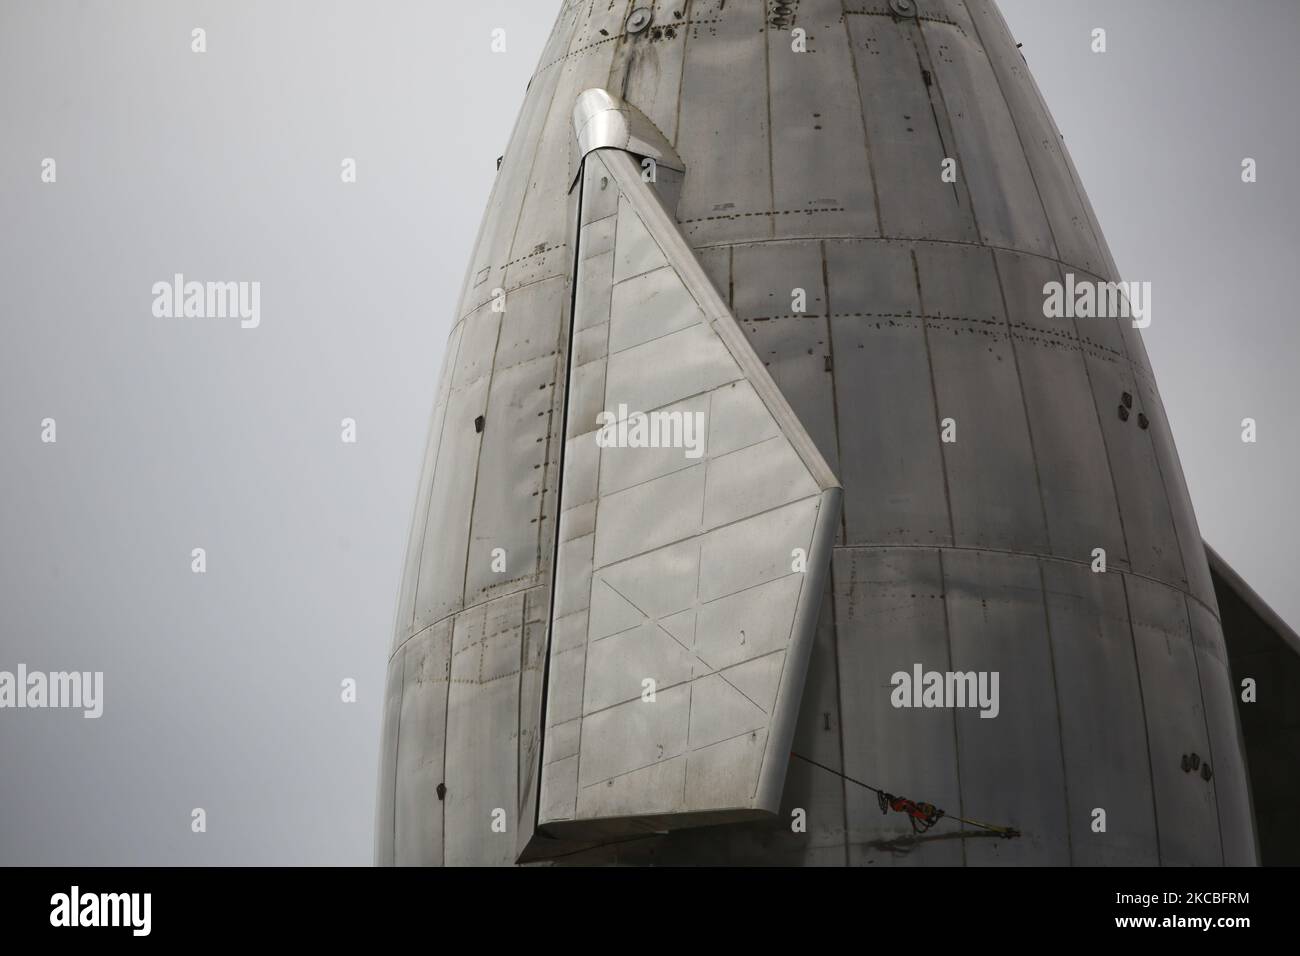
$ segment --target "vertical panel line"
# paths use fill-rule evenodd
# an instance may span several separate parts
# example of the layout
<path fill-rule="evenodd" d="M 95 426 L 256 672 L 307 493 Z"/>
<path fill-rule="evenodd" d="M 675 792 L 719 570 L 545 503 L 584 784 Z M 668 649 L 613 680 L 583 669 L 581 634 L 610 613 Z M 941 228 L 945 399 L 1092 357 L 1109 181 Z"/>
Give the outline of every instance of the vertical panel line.
<path fill-rule="evenodd" d="M 1128 593 L 1127 576 L 1121 572 L 1120 577 L 1124 594 L 1126 615 L 1128 619 L 1134 657 L 1135 670 L 1139 689 L 1139 698 L 1142 708 L 1144 734 L 1147 743 L 1148 763 L 1148 771 L 1156 842 L 1157 864 L 1163 866 L 1163 860 L 1160 833 L 1159 814 L 1154 765 L 1150 737 L 1150 725 L 1145 699 L 1145 690 L 1143 685 L 1141 661 L 1137 648 L 1136 626 L 1133 619 L 1132 604 Z"/>
<path fill-rule="evenodd" d="M 581 255 L 582 216 L 586 174 L 585 157 L 580 163 L 577 180 L 576 212 L 573 219 L 573 262 L 570 278 L 568 329 L 564 359 L 565 374 L 560 429 L 561 439 L 558 444 L 555 529 L 552 556 L 542 687 L 537 779 L 538 795 L 535 805 L 533 826 L 536 833 L 540 821 L 542 784 L 545 776 L 545 745 L 548 725 L 549 681 L 554 630 L 556 596 L 559 581 L 557 577 L 560 543 L 560 524 L 563 512 L 564 469 L 567 440 L 574 332 L 578 283 L 577 278 Z"/>
<path fill-rule="evenodd" d="M 1201 701 L 1202 719 L 1205 729 L 1207 746 L 1212 771 L 1215 765 L 1213 735 L 1210 729 L 1209 713 L 1205 701 L 1204 687 L 1201 676 L 1196 637 L 1196 627 L 1188 601 L 1187 594 L 1183 592 L 1182 596 L 1188 627 L 1188 636 L 1191 646 L 1192 658 L 1197 680 L 1198 699 Z M 1215 801 L 1215 812 L 1219 835 L 1220 865 L 1226 865 L 1226 852 L 1223 841 L 1222 808 L 1217 789 L 1218 775 L 1213 771 L 1209 782 Z"/>

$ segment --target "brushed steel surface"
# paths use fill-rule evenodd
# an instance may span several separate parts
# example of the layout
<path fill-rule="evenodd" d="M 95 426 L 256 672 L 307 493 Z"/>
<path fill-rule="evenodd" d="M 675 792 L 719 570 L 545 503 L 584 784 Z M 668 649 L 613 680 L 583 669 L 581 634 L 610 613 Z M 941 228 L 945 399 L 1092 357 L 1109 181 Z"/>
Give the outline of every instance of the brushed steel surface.
<path fill-rule="evenodd" d="M 565 2 L 529 88 L 471 258 L 459 307 L 454 322 L 433 413 L 391 650 L 376 830 L 377 862 L 712 863 L 826 865 L 1252 863 L 1257 859 L 1245 767 L 1215 594 L 1177 454 L 1140 332 L 1127 319 L 1046 319 L 1041 309 L 1044 282 L 1121 278 L 1076 169 L 1022 56 L 992 0 L 912 0 L 910 12 L 882 0 L 684 0 L 630 34 L 631 1 Z M 660 544 L 665 565 L 686 560 L 653 510 L 690 494 L 719 521 L 779 497 L 797 471 L 765 457 L 711 492 L 662 457 L 606 466 L 564 420 L 593 422 L 614 380 L 637 402 L 683 403 L 713 389 L 716 451 L 734 454 L 774 437 L 757 406 L 785 405 L 812 455 L 844 484 L 829 577 L 808 602 L 808 670 L 793 690 L 787 745 L 830 771 L 795 759 L 759 803 L 774 811 L 747 822 L 695 826 L 615 844 L 596 832 L 583 844 L 536 825 L 573 808 L 578 784 L 645 757 L 636 738 L 611 731 L 602 765 L 579 770 L 589 627 L 618 628 L 620 609 L 583 592 L 592 568 Z M 718 380 L 716 341 L 689 325 L 649 238 L 675 234 L 692 261 L 691 288 L 710 288 L 774 393 Z M 1001 713 L 892 707 L 890 675 L 915 665 L 1001 671 Z M 725 771 L 688 779 L 654 751 L 635 786 L 610 786 L 591 805 L 598 816 L 663 805 L 685 785 L 679 809 L 722 802 L 732 781 Z M 620 188 L 603 164 L 615 146 L 673 152 L 684 171 L 659 169 L 657 228 L 621 233 Z M 763 590 L 728 603 L 746 562 L 697 556 L 702 589 L 724 599 L 694 639 L 717 655 L 737 621 L 758 635 L 780 596 Z M 1019 840 L 988 838 L 948 820 L 923 836 L 837 773 L 980 820 L 1021 828 Z M 644 145 L 607 128 L 586 165 L 573 126 L 574 103 L 589 89 L 613 90 L 618 118 L 644 120 Z M 611 648 L 596 667 L 618 699 L 620 669 L 644 666 Z M 446 704 L 428 668 L 450 633 Z M 689 718 L 665 707 L 660 730 L 689 746 Z M 1212 760 L 1211 780 L 1181 768 L 1190 752 Z M 759 557 L 780 537 L 774 527 L 747 540 Z M 941 419 L 956 420 L 956 442 L 942 442 Z M 639 350 L 667 368 L 617 359 Z M 506 810 L 506 834 L 490 828 L 494 808 Z M 1094 549 L 1105 549 L 1107 572 L 1091 571 Z M 956 182 L 940 179 L 944 159 L 955 160 Z M 792 308 L 794 289 L 807 292 L 806 312 Z M 1105 833 L 1091 826 L 1096 808 L 1106 809 Z M 807 52 L 795 52 L 794 29 L 806 31 Z M 1116 413 L 1127 393 L 1134 405 L 1127 422 Z M 490 564 L 496 548 L 508 555 L 504 573 Z M 540 741 L 544 705 L 552 731 Z"/>
<path fill-rule="evenodd" d="M 1123 583 L 1119 575 L 1100 575 L 1079 564 L 1052 561 L 1040 563 L 1056 677 L 1062 752 L 1070 813 L 1068 838 L 1074 862 L 1086 866 L 1151 866 L 1159 863 L 1154 800 L 1148 778 L 1151 757 L 1142 708 L 1142 696 Z M 1092 829 L 1095 810 L 1106 811 L 1107 839 L 1099 840 Z M 1121 805 L 1113 805 L 1113 794 L 1127 791 L 1131 796 Z M 1109 760 L 1096 760 L 1099 753 L 1107 753 Z"/>
<path fill-rule="evenodd" d="M 579 158 L 584 158 L 592 151 L 603 148 L 615 148 L 653 159 L 660 165 L 684 171 L 684 165 L 664 136 L 642 112 L 619 97 L 604 89 L 592 88 L 580 94 L 574 106 L 572 122 L 577 141 Z"/>
<path fill-rule="evenodd" d="M 575 315 L 572 370 L 603 364 L 602 386 L 568 407 L 568 456 L 563 467 L 554 628 L 565 628 L 566 645 L 552 649 L 539 827 L 574 839 L 736 820 L 777 810 L 838 507 L 836 481 L 766 371 L 631 154 L 615 147 L 588 154 L 582 191 L 607 210 L 610 188 L 619 192 L 615 215 L 595 220 L 584 212 L 576 282 L 585 292 Z M 600 421 L 592 409 L 625 423 L 644 413 L 689 416 L 699 422 L 698 447 L 613 447 L 597 443 Z M 807 569 L 791 568 L 796 548 L 806 556 Z M 608 260 L 608 219 L 613 219 L 613 262 Z M 647 678 L 654 683 L 653 698 L 643 698 Z M 575 111 L 575 129 L 586 120 L 582 107 Z"/>
<path fill-rule="evenodd" d="M 451 621 L 444 621 L 407 643 L 399 657 L 403 666 L 399 722 L 408 731 L 400 738 L 396 760 L 396 778 L 405 782 L 398 792 L 393 829 L 394 861 L 397 865 L 430 865 L 440 863 L 443 857 L 444 827 L 443 801 L 436 791 L 443 777 L 443 756 L 446 746 L 444 716 L 447 712 L 452 642 Z"/>
<path fill-rule="evenodd" d="M 1125 578 L 1144 701 L 1162 865 L 1220 865 L 1224 861 L 1215 795 L 1218 784 L 1181 768 L 1182 755 L 1197 754 L 1202 761 L 1211 754 L 1206 718 L 1184 593 L 1137 576 Z"/>

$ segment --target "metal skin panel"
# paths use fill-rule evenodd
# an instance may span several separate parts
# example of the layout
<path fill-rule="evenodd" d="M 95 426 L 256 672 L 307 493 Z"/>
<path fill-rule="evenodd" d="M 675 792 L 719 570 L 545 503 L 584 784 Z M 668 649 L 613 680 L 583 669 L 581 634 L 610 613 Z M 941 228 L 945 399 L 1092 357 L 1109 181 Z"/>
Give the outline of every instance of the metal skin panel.
<path fill-rule="evenodd" d="M 554 357 L 560 354 L 570 290 L 565 278 L 557 276 L 533 284 L 503 297 L 500 328 L 492 364 L 496 371 L 508 370 L 545 357 Z"/>
<path fill-rule="evenodd" d="M 1021 129 L 1032 130 L 1043 122 L 1050 131 L 1052 144 L 1060 144 L 1060 155 L 1069 175 L 1075 196 L 1086 218 L 1102 259 L 1101 265 L 1091 271 L 1113 278 L 1119 278 L 1119 272 L 1082 181 L 1038 86 L 1027 66 L 1023 66 L 1018 76 L 1030 95 L 1021 98 L 1012 93 L 1007 84 L 1007 97 Z M 963 0 L 981 32 L 981 37 L 993 63 L 1010 61 L 1014 52 L 1018 56 L 1019 51 L 1004 19 L 994 0 Z M 1062 256 L 1067 262 L 1070 245 L 1068 241 L 1063 243 Z M 1087 262 L 1079 261 L 1075 265 L 1088 270 Z M 986 25 L 995 22 L 1000 29 L 986 29 Z M 1040 194 L 1049 187 L 1047 182 L 1040 186 Z M 1051 201 L 1044 199 L 1050 212 Z"/>
<path fill-rule="evenodd" d="M 1219 612 L 1175 447 L 1140 332 L 1126 318 L 1055 320 L 1043 316 L 1044 282 L 1119 278 L 1094 210 L 1039 90 L 992 0 L 920 0 L 916 15 L 900 15 L 882 0 L 694 0 L 682 4 L 565 0 L 506 149 L 467 275 L 435 399 L 390 654 L 375 835 L 378 863 L 928 865 L 1033 862 L 1116 865 L 1250 863 L 1257 853 L 1231 682 L 1221 663 Z M 628 398 L 714 417 L 704 463 L 650 452 L 619 461 L 596 454 L 594 417 L 620 389 Z M 998 669 L 1002 700 L 996 720 L 964 707 L 895 708 L 892 674 L 932 660 L 936 669 Z M 834 554 L 832 582 L 790 578 L 788 551 L 807 542 L 812 501 L 798 462 L 816 460 L 844 481 L 841 520 L 811 533 Z M 599 87 L 640 132 L 584 156 L 571 119 L 580 94 Z M 1017 828 L 1023 836 L 1002 840 L 948 817 L 923 834 L 844 775 L 962 816 Z M 638 737 L 609 722 L 648 666 L 687 676 L 661 692 Z M 420 665 L 445 632 L 452 636 L 445 708 Z M 607 163 L 619 164 L 652 228 L 635 229 Z M 671 275 L 684 265 L 710 324 L 693 324 Z M 1293 837 L 1283 788 L 1267 787 L 1269 832 Z M 677 156 L 641 189 L 638 149 Z M 644 617 L 658 620 L 671 645 L 648 665 Z M 770 694 L 787 705 L 758 723 L 745 700 Z M 1180 766 L 1190 753 L 1212 758 L 1210 782 Z M 602 583 L 607 575 L 621 592 L 658 611 L 643 617 Z M 695 663 L 696 653 L 744 692 L 738 696 Z M 957 443 L 941 443 L 941 418 L 957 419 Z M 660 759 L 657 743 L 673 737 L 682 759 Z M 808 290 L 807 313 L 790 308 L 792 288 Z M 615 825 L 559 824 L 580 812 Z M 630 30 L 627 17 L 644 5 L 652 19 Z M 944 158 L 956 159 L 957 182 L 942 182 Z M 1107 831 L 1093 832 L 1093 809 L 1107 809 Z M 1106 550 L 1106 572 L 1092 571 L 1094 547 Z M 742 376 L 727 366 L 739 354 L 754 366 Z M 805 30 L 808 53 L 795 52 L 793 30 Z M 717 758 L 687 766 L 701 747 Z M 791 599 L 801 620 L 784 628 Z"/>
<path fill-rule="evenodd" d="M 555 356 L 544 357 L 496 371 L 484 411 L 483 445 L 480 454 L 480 473 L 493 479 L 476 483 L 465 586 L 466 600 L 472 602 L 488 599 L 533 583 L 540 555 L 539 526 L 544 481 L 551 397 L 548 393 L 559 372 Z"/>
<path fill-rule="evenodd" d="M 988 60 L 977 39 L 966 30 L 955 31 L 946 24 L 922 21 L 920 28 L 931 57 L 936 83 L 952 121 L 955 135 L 951 156 L 957 160 L 957 176 L 968 179 L 976 219 L 985 245 L 1009 247 L 1055 258 L 1056 248 L 1015 125 Z"/>
<path fill-rule="evenodd" d="M 449 372 L 456 360 L 463 324 L 458 324 L 453 330 L 447 345 L 429 430 L 409 535 L 407 554 L 399 597 L 391 652 L 395 653 L 400 644 L 414 633 L 416 590 L 430 502 L 430 494 L 436 467 L 451 384 Z"/>
<path fill-rule="evenodd" d="M 1145 346 L 1140 334 L 1131 320 L 1118 321 L 1118 331 L 1134 377 L 1134 412 L 1145 416 L 1149 423 L 1148 433 L 1159 465 L 1178 541 L 1182 566 L 1182 583 L 1193 596 L 1210 606 L 1214 606 L 1214 590 L 1208 566 L 1205 562 L 1199 527 L 1191 504 L 1190 495 L 1173 438 L 1171 427 L 1156 385 Z"/>
<path fill-rule="evenodd" d="M 1104 259 L 1088 216 L 1079 199 L 1077 189 L 1062 151 L 1060 136 L 1047 113 L 1037 108 L 1036 95 L 1024 58 L 1012 43 L 991 3 L 980 0 L 969 0 L 964 4 L 972 20 L 971 28 L 978 37 L 998 37 L 996 44 L 982 43 L 1002 94 L 1015 118 L 1016 131 L 1038 195 L 1048 219 L 1052 238 L 1061 260 L 1079 265 L 1091 272 L 1104 271 Z"/>
<path fill-rule="evenodd" d="M 610 71 L 611 77 L 625 76 L 627 80 L 621 91 L 624 98 L 638 107 L 670 143 L 676 141 L 679 118 L 679 96 L 686 45 L 694 27 L 701 3 L 667 5 L 659 2 L 654 26 L 663 27 L 661 32 L 649 31 L 650 43 L 625 44 L 619 47 Z"/>
<path fill-rule="evenodd" d="M 694 247 L 727 240 L 734 234 L 739 216 L 751 238 L 770 238 L 773 234 L 772 171 L 769 145 L 770 123 L 767 92 L 751 79 L 766 67 L 767 42 L 765 36 L 764 3 L 727 4 L 727 0 L 699 0 L 692 4 L 692 19 L 700 21 L 688 35 L 681 81 L 680 117 L 677 147 L 689 171 L 677 213 L 682 230 Z M 695 159 L 726 154 L 727 162 L 703 162 Z M 748 149 L 734 150 L 736 143 L 753 144 Z M 718 103 L 726 103 L 726 110 L 717 110 Z"/>
<path fill-rule="evenodd" d="M 448 401 L 437 467 L 434 474 L 417 581 L 414 629 L 418 632 L 462 608 L 477 461 L 483 436 L 475 430 L 475 420 L 483 413 L 490 385 L 488 377 L 484 376 L 463 387 L 453 389 Z"/>
<path fill-rule="evenodd" d="M 1199 773 L 1182 770 L 1183 756 L 1195 754 L 1212 762 L 1199 674 L 1184 595 L 1178 591 L 1133 575 L 1125 578 L 1145 707 L 1162 865 L 1221 865 L 1224 861 L 1214 783 L 1205 781 Z"/>
<path fill-rule="evenodd" d="M 1213 771 L 1212 781 L 1218 810 L 1225 866 L 1253 866 L 1259 863 L 1251 821 L 1251 802 L 1239 721 L 1236 713 L 1234 686 L 1229 669 L 1227 653 L 1218 623 L 1207 606 L 1189 598 L 1186 603 L 1190 621 L 1200 686 L 1206 714 L 1210 752 L 1207 756 Z"/>
<path fill-rule="evenodd" d="M 950 158 L 954 135 L 947 111 L 932 83 L 924 83 L 924 74 L 934 75 L 921 31 L 914 20 L 896 22 L 889 16 L 846 13 L 845 20 L 854 54 L 854 62 L 882 235 L 973 242 L 978 238 L 966 177 L 959 175 L 956 183 L 943 183 L 939 175 L 944 158 Z"/>
<path fill-rule="evenodd" d="M 844 826 L 845 791 L 839 779 L 806 762 L 795 760 L 789 764 L 781 806 L 772 825 L 743 823 L 685 829 L 654 837 L 621 841 L 574 856 L 585 864 L 658 865 L 682 866 L 723 859 L 734 865 L 841 866 L 845 863 Z M 839 766 L 839 740 L 838 687 L 835 681 L 835 638 L 828 587 L 810 660 L 809 676 L 802 700 L 798 733 L 793 744 L 794 752 L 831 767 Z M 802 820 L 807 829 L 796 833 L 795 820 Z"/>
<path fill-rule="evenodd" d="M 472 733 L 448 734 L 446 749 L 447 774 L 444 816 L 444 864 L 453 865 L 514 863 L 516 856 L 515 830 L 521 824 L 513 810 L 517 807 L 519 710 L 518 695 L 521 672 L 524 595 L 519 593 L 476 607 L 457 617 L 453 628 L 446 727 L 473 728 Z M 496 741 L 497 746 L 485 747 L 483 741 Z"/>
<path fill-rule="evenodd" d="M 602 148 L 588 158 L 583 191 L 611 182 L 619 191 L 613 234 L 613 272 L 607 272 L 608 220 L 578 215 L 593 249 L 578 248 L 576 286 L 585 292 L 575 312 L 573 371 L 604 362 L 603 402 L 571 402 L 566 433 L 574 451 L 564 465 L 554 621 L 567 643 L 552 650 L 539 826 L 572 839 L 734 820 L 777 811 L 839 503 L 834 477 L 788 406 L 630 153 Z M 627 424 L 639 413 L 690 415 L 702 424 L 696 459 L 677 446 L 651 449 L 598 444 L 596 408 Z M 580 100 L 574 126 L 585 121 Z M 799 552 L 807 565 L 791 566 Z M 609 209 L 607 195 L 593 198 Z"/>
<path fill-rule="evenodd" d="M 395 861 L 395 805 L 397 789 L 397 763 L 398 731 L 403 685 L 404 650 L 400 646 L 389 660 L 383 712 L 383 724 L 376 812 L 374 861 L 376 866 L 393 866 Z M 403 780 L 403 790 L 407 786 Z"/>
<path fill-rule="evenodd" d="M 1182 587 L 1185 583 L 1181 551 L 1160 469 L 1149 437 L 1138 425 L 1136 413 L 1130 413 L 1127 420 L 1121 419 L 1119 412 L 1124 394 L 1135 395 L 1135 379 L 1130 370 L 1120 363 L 1089 355 L 1086 361 L 1098 416 L 1104 436 L 1119 504 L 1119 515 L 1124 530 L 1129 568 L 1134 572 Z"/>
<path fill-rule="evenodd" d="M 820 242 L 769 242 L 733 247 L 732 265 L 736 295 L 731 307 L 744 328 L 752 346 L 832 470 L 839 471 L 830 345 Z M 793 290 L 802 289 L 806 295 L 805 312 L 791 313 Z"/>
<path fill-rule="evenodd" d="M 948 418 L 955 422 L 955 440 L 941 444 L 956 545 L 1041 553 L 1047 551 L 1044 521 L 1035 475 L 1035 461 L 1015 359 L 1006 324 L 991 251 L 963 245 L 918 243 L 915 250 L 921 305 L 924 312 L 940 422 Z"/>
<path fill-rule="evenodd" d="M 797 759 L 791 762 L 787 775 L 779 820 L 787 824 L 780 831 L 785 848 L 781 862 L 787 865 L 843 865 L 846 857 L 847 788 L 843 782 L 819 767 Z M 801 701 L 801 709 L 793 745 L 793 753 L 844 772 L 840 743 L 843 721 L 841 710 L 832 581 L 828 579 Z M 806 816 L 807 838 L 794 832 L 789 825 L 796 810 L 803 810 Z M 762 855 L 758 855 L 754 862 L 762 862 Z"/>
<path fill-rule="evenodd" d="M 537 109 L 537 104 L 551 102 L 561 73 L 556 69 L 541 69 L 531 85 L 529 99 L 520 113 L 494 185 L 461 297 L 458 317 L 466 315 L 490 300 L 495 289 L 504 287 L 506 268 L 530 175 L 540 138 L 549 118 L 547 109 Z M 550 63 L 568 49 L 579 13 L 573 5 L 567 5 L 561 13 L 543 56 L 543 63 Z"/>
<path fill-rule="evenodd" d="M 1043 560 L 1041 568 L 1059 705 L 1062 750 L 1068 795 L 1070 853 L 1073 864 L 1089 866 L 1155 866 L 1159 861 L 1154 802 L 1150 784 L 1150 761 L 1134 644 L 1121 575 L 1092 572 L 1086 564 Z M 1093 829 L 1097 809 L 1105 811 L 1105 832 Z M 1117 804 L 1115 794 L 1128 795 Z"/>
<path fill-rule="evenodd" d="M 1204 559 L 1204 549 L 1198 523 L 1191 505 L 1190 495 L 1173 438 L 1172 430 L 1161 399 L 1153 381 L 1144 376 L 1137 376 L 1135 404 L 1148 419 L 1150 424 L 1148 429 L 1161 469 L 1178 537 L 1188 592 L 1199 601 L 1210 607 L 1216 607 L 1214 590 L 1208 566 Z"/>
<path fill-rule="evenodd" d="M 833 380 L 828 366 L 831 354 L 826 318 L 817 316 L 801 317 L 745 324 L 753 347 L 792 406 L 824 459 L 834 471 L 839 467 Z"/>
<path fill-rule="evenodd" d="M 902 710 L 890 705 L 890 676 L 897 672 L 910 672 L 916 662 L 941 670 L 951 669 L 940 553 L 933 549 L 844 549 L 837 549 L 833 564 L 843 734 L 844 772 L 851 777 L 951 809 L 961 806 L 954 713 L 944 709 Z M 845 789 L 850 863 L 854 865 L 960 865 L 965 859 L 962 841 L 917 837 L 903 816 L 881 814 L 875 794 L 850 784 Z"/>
<path fill-rule="evenodd" d="M 1075 319 L 1074 324 L 1078 337 L 1089 347 L 1088 354 L 1103 361 L 1122 364 L 1133 374 L 1149 374 L 1149 368 L 1139 362 L 1132 362 L 1122 326 L 1128 319 L 1092 317 Z M 1072 273 L 1077 281 L 1103 281 L 1101 275 L 1088 272 L 1068 263 L 1061 263 L 1060 281 L 1064 281 Z"/>
<path fill-rule="evenodd" d="M 821 251 L 818 243 L 783 241 L 732 246 L 733 287 L 730 305 L 737 319 L 743 323 L 751 323 L 824 316 L 826 307 Z M 793 302 L 795 289 L 804 290 L 805 305 L 802 312 L 795 314 Z M 784 356 L 774 352 L 765 354 L 759 350 L 759 357 L 767 361 L 775 355 Z"/>
<path fill-rule="evenodd" d="M 731 247 L 697 248 L 696 253 L 699 260 L 705 271 L 726 302 L 730 305 L 730 291 L 732 287 L 731 276 L 731 266 L 732 252 Z"/>
<path fill-rule="evenodd" d="M 569 239 L 569 197 L 567 189 L 579 172 L 571 157 L 570 144 L 574 138 L 571 122 L 573 107 L 579 95 L 588 88 L 605 86 L 608 78 L 608 54 L 597 53 L 593 55 L 572 55 L 558 70 L 560 74 L 548 118 L 529 177 L 529 187 L 512 244 L 506 282 L 507 290 L 571 269 L 573 253 Z M 563 183 L 565 188 L 556 188 L 555 183 Z"/>
<path fill-rule="evenodd" d="M 396 803 L 394 830 L 394 864 L 401 866 L 441 865 L 443 854 L 443 802 L 436 792 L 444 777 L 445 739 L 445 717 L 448 698 L 452 633 L 451 622 L 444 621 L 407 642 L 400 657 L 403 668 L 397 741 L 396 775 L 406 782 Z"/>
<path fill-rule="evenodd" d="M 521 671 L 518 688 L 519 734 L 517 744 L 518 767 L 516 847 L 517 858 L 523 855 L 535 835 L 540 784 L 547 639 L 550 623 L 550 588 L 535 588 L 525 593 L 524 629 L 522 639 Z"/>
<path fill-rule="evenodd" d="M 915 268 L 910 242 L 827 241 L 825 251 L 831 320 L 840 474 L 846 486 L 859 491 L 845 502 L 845 543 L 951 544 L 952 536 L 937 415 L 932 388 L 928 346 L 916 282 L 898 281 Z"/>
<path fill-rule="evenodd" d="M 861 104 L 852 83 L 827 87 L 819 78 L 828 74 L 850 77 L 853 67 L 841 0 L 799 0 L 798 26 L 807 32 L 807 53 L 796 52 L 789 31 L 767 30 L 767 57 L 770 88 L 772 210 L 780 212 L 771 219 L 775 236 L 784 238 L 832 235 L 879 236 L 872 177 L 862 171 L 868 169 L 866 139 L 861 120 Z M 805 185 L 810 181 L 820 184 L 820 195 L 809 198 Z"/>
<path fill-rule="evenodd" d="M 1051 260 L 1000 250 L 994 253 L 996 272 L 1004 300 L 1028 420 L 1051 553 L 1075 561 L 1091 561 L 1094 548 L 1103 548 L 1109 560 L 1123 565 L 1128 559 L 1112 476 L 1084 356 L 1085 347 L 1078 338 L 1073 320 L 1044 318 L 1041 289 L 1048 282 L 1063 281 L 1058 264 Z"/>
<path fill-rule="evenodd" d="M 1033 558 L 953 549 L 941 555 L 953 671 L 1000 674 L 1000 705 L 996 717 L 986 718 L 981 711 L 970 708 L 956 710 L 962 813 L 980 820 L 1016 819 L 1024 835 L 1020 840 L 966 839 L 966 864 L 1064 865 L 1070 862 L 1069 845 L 1055 836 L 1068 831 L 1068 804 L 1059 734 L 1060 720 L 1055 671 L 1037 563 Z"/>

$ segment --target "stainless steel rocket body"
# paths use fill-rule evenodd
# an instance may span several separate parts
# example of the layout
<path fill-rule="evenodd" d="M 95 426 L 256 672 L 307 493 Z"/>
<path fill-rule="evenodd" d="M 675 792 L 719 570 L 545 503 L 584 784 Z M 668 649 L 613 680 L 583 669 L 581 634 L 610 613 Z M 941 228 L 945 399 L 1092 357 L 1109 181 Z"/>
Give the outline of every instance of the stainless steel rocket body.
<path fill-rule="evenodd" d="M 419 490 L 388 674 L 377 827 L 377 862 L 394 864 L 512 864 L 518 861 L 828 865 L 1233 865 L 1257 860 L 1247 777 L 1215 593 L 1177 453 L 1140 333 L 1128 317 L 1046 317 L 1044 285 L 1120 279 L 1066 146 L 992 0 L 567 0 L 529 87 L 482 225 L 445 355 Z M 670 812 L 611 836 L 556 824 L 542 780 L 569 752 L 556 718 L 557 598 L 567 423 L 583 337 L 573 322 L 590 202 L 617 167 L 595 176 L 574 132 L 574 104 L 586 90 L 604 90 L 643 113 L 685 169 L 661 165 L 656 193 L 755 355 L 843 490 L 808 637 L 806 675 L 793 691 L 793 753 L 771 807 L 757 799 L 735 818 L 697 817 L 713 777 L 686 783 Z M 969 706 L 899 706 L 894 675 L 922 672 L 999 674 L 996 717 Z M 857 781 L 1021 834 L 1010 840 L 948 818 L 922 834 Z M 571 814 L 583 815 L 582 789 L 614 793 L 618 773 L 596 783 L 576 770 Z M 650 498 L 627 537 L 653 536 L 659 520 Z"/>

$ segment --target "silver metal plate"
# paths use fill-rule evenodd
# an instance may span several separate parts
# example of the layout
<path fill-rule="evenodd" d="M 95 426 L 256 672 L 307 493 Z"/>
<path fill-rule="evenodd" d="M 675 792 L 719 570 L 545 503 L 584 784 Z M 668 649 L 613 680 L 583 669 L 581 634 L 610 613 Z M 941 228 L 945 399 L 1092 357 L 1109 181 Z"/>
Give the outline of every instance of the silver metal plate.
<path fill-rule="evenodd" d="M 778 809 L 838 511 L 838 483 L 759 360 L 630 153 L 606 149 L 588 156 L 584 190 L 612 180 L 619 192 L 611 274 L 603 250 L 579 250 L 576 285 L 585 292 L 575 322 L 574 375 L 603 364 L 605 373 L 571 401 L 561 499 L 561 523 L 539 824 L 553 834 L 571 837 L 738 820 Z M 648 448 L 598 442 L 612 420 L 630 425 L 646 412 L 699 423 L 698 444 L 668 443 Z M 598 423 L 592 413 L 596 407 L 614 417 Z"/>

